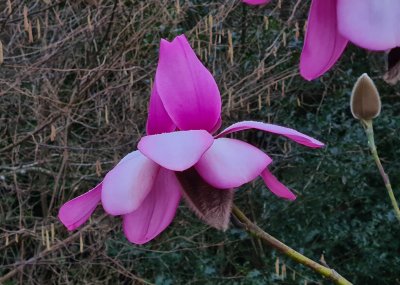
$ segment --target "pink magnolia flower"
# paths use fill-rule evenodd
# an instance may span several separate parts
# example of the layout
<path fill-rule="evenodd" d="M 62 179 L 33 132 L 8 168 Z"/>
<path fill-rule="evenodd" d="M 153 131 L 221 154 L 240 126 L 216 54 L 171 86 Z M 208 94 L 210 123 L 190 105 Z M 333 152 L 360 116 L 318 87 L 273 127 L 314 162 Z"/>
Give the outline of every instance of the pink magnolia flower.
<path fill-rule="evenodd" d="M 314 79 L 322 75 L 334 65 L 341 55 L 349 41 L 363 48 L 379 51 L 390 49 L 400 45 L 400 31 L 399 27 L 400 11 L 400 1 L 395 0 L 312 0 L 308 21 L 306 36 L 300 62 L 300 72 L 303 77 L 308 80 Z"/>
<path fill-rule="evenodd" d="M 225 193 L 250 181 L 259 176 L 263 178 L 268 188 L 277 196 L 291 200 L 295 199 L 295 195 L 274 177 L 267 168 L 273 160 L 262 151 L 244 141 L 223 137 L 228 134 L 249 129 L 255 129 L 285 136 L 300 144 L 315 148 L 323 147 L 322 143 L 308 136 L 291 129 L 275 125 L 252 121 L 245 121 L 234 124 L 215 136 L 211 135 L 221 126 L 221 99 L 217 85 L 212 75 L 201 63 L 190 46 L 184 35 L 180 35 L 171 42 L 162 39 L 160 49 L 160 56 L 150 101 L 147 129 L 147 135 L 140 140 L 137 150 L 127 155 L 107 174 L 102 182 L 90 191 L 68 202 L 61 207 L 58 217 L 69 230 L 73 230 L 85 222 L 93 212 L 100 201 L 108 215 L 122 215 L 124 232 L 129 241 L 138 244 L 146 243 L 162 232 L 172 221 L 182 194 L 193 197 L 193 189 L 183 189 L 182 175 L 189 172 L 187 180 L 191 186 L 197 187 L 194 180 L 200 179 L 209 186 L 198 189 L 200 194 L 209 191 L 213 193 Z M 226 226 L 209 221 L 210 225 L 222 228 Z M 214 205 L 213 197 L 206 198 Z"/>

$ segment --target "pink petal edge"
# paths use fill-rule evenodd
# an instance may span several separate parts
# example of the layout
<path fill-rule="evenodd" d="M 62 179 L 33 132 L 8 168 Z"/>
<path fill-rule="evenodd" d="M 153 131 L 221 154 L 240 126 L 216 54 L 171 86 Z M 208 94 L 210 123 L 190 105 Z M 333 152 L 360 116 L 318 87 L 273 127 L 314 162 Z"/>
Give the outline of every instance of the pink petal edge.
<path fill-rule="evenodd" d="M 150 135 L 174 131 L 176 127 L 166 111 L 161 100 L 157 91 L 156 84 L 154 83 L 151 94 L 149 106 L 148 117 L 146 126 L 147 134 Z"/>
<path fill-rule="evenodd" d="M 287 199 L 290 200 L 294 200 L 296 199 L 296 195 L 292 192 L 275 177 L 267 168 L 260 174 L 263 179 L 266 185 L 272 193 L 281 198 Z"/>
<path fill-rule="evenodd" d="M 272 133 L 284 136 L 300 144 L 313 148 L 320 148 L 324 146 L 323 143 L 311 137 L 301 133 L 293 129 L 288 128 L 277 125 L 260 122 L 252 121 L 244 121 L 233 124 L 214 137 L 218 138 L 234 132 L 250 129 L 255 129 Z"/>

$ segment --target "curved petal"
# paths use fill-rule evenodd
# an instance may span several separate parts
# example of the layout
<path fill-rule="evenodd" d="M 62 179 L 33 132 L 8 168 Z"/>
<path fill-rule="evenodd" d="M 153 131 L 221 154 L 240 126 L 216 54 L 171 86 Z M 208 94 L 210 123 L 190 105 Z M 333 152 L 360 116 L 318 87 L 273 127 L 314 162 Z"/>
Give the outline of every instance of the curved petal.
<path fill-rule="evenodd" d="M 153 186 L 154 180 L 159 170 L 159 166 L 155 163 L 144 156 L 138 151 L 136 151 L 128 156 L 130 158 L 125 158 L 106 175 L 103 181 L 103 186 L 101 198 L 103 207 L 108 214 L 115 215 L 120 215 L 129 213 L 137 209 L 141 204 Z"/>
<path fill-rule="evenodd" d="M 338 28 L 341 34 L 354 43 L 364 48 L 375 50 L 386 50 L 400 45 L 400 31 L 399 27 L 400 11 L 400 1 L 396 0 L 346 0 L 338 0 L 337 6 Z"/>
<path fill-rule="evenodd" d="M 175 215 L 181 196 L 181 186 L 174 173 L 174 172 L 161 168 L 155 180 L 153 187 L 151 191 L 138 209 L 130 213 L 123 216 L 123 227 L 125 235 L 130 242 L 137 244 L 143 244 L 151 240 L 161 233 L 172 221 Z"/>
<path fill-rule="evenodd" d="M 250 5 L 261 5 L 269 3 L 272 0 L 242 0 L 242 2 Z"/>
<path fill-rule="evenodd" d="M 343 52 L 347 44 L 348 40 L 339 33 L 337 28 L 336 5 L 336 0 L 312 0 L 311 6 L 309 14 L 306 35 L 300 61 L 300 72 L 303 77 L 308 80 L 314 79 L 322 75 L 334 65 Z M 345 0 L 348 2 L 352 2 L 352 0 Z"/>
<path fill-rule="evenodd" d="M 191 131 L 181 131 L 156 135 L 146 136 L 141 139 L 138 145 L 138 149 L 146 156 L 153 161 L 165 168 L 176 171 L 182 171 L 187 169 L 194 165 L 208 148 L 213 144 L 213 137 L 207 132 L 203 130 L 193 130 Z"/>
<path fill-rule="evenodd" d="M 272 124 L 265 123 L 261 122 L 251 121 L 243 121 L 234 124 L 224 130 L 215 137 L 217 138 L 226 135 L 233 132 L 250 129 L 256 129 L 276 134 L 282 135 L 293 140 L 298 143 L 312 148 L 319 148 L 324 146 L 323 143 L 311 137 L 301 133 L 293 129 L 288 128 Z"/>
<path fill-rule="evenodd" d="M 69 201 L 62 206 L 59 211 L 58 217 L 68 230 L 74 230 L 88 220 L 89 218 L 96 208 L 101 199 L 102 184 L 100 182 L 96 187 L 85 193 Z"/>
<path fill-rule="evenodd" d="M 208 131 L 212 130 L 220 116 L 221 110 L 221 100 L 219 91 L 216 83 L 212 75 L 199 60 L 190 46 L 184 34 L 175 38 L 171 43 L 165 40 L 161 40 L 160 51 L 160 56 L 156 76 L 156 84 L 158 93 L 167 112 L 179 129 L 184 130 L 203 129 Z"/>
<path fill-rule="evenodd" d="M 296 198 L 295 194 L 294 194 L 284 185 L 280 182 L 278 180 L 267 168 L 260 174 L 263 179 L 266 185 L 272 193 L 281 198 L 287 199 L 290 200 L 295 200 Z"/>
<path fill-rule="evenodd" d="M 129 153 L 122 158 L 118 163 L 117 165 L 119 165 L 127 161 L 134 159 L 134 158 L 139 156 L 141 155 L 139 151 L 134 151 L 130 153 Z"/>
<path fill-rule="evenodd" d="M 176 127 L 167 113 L 160 98 L 156 88 L 156 84 L 154 84 L 151 95 L 147 122 L 146 126 L 147 134 L 150 135 L 174 131 Z"/>
<path fill-rule="evenodd" d="M 264 152 L 249 144 L 239 140 L 226 138 L 218 138 L 220 139 L 215 139 L 213 144 L 204 154 L 195 166 L 195 168 L 203 179 L 213 187 L 223 189 L 235 188 L 253 180 L 273 161 Z"/>
<path fill-rule="evenodd" d="M 222 119 L 220 116 L 219 118 L 212 130 L 211 129 L 210 133 L 213 134 L 218 131 L 222 124 Z"/>

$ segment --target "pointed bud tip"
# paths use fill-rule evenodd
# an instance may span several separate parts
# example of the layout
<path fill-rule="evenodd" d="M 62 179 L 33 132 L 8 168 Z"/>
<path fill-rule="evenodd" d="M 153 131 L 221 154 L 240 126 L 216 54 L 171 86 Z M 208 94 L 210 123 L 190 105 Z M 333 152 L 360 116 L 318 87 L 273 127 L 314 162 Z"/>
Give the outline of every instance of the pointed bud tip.
<path fill-rule="evenodd" d="M 356 119 L 369 120 L 379 116 L 381 108 L 381 103 L 379 93 L 374 83 L 367 73 L 363 73 L 358 79 L 354 85 L 351 96 L 350 103 L 351 112 Z"/>

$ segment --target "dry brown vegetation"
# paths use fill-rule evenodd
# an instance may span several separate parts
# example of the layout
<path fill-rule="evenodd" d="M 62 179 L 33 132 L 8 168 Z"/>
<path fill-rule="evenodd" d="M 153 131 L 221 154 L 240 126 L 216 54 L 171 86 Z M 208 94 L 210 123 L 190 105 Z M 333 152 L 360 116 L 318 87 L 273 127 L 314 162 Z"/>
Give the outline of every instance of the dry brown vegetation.
<path fill-rule="evenodd" d="M 198 54 L 217 78 L 224 102 L 225 119 L 240 116 L 240 112 L 252 112 L 269 102 L 275 93 L 285 92 L 279 83 L 294 76 L 297 72 L 295 67 L 271 74 L 272 69 L 289 58 L 276 58 L 277 49 L 282 43 L 283 32 L 278 33 L 272 45 L 267 48 L 259 46 L 255 39 L 243 37 L 247 23 L 243 22 L 243 8 L 237 0 L 202 4 L 185 1 L 15 1 L 7 0 L 1 4 L 0 24 L 4 58 L 0 71 L 1 188 L 2 198 L 0 205 L 1 249 L 2 281 L 14 278 L 22 282 L 42 283 L 46 276 L 52 276 L 53 283 L 68 283 L 69 277 L 62 273 L 62 266 L 72 266 L 77 246 L 84 241 L 84 250 L 90 260 L 92 254 L 102 250 L 102 241 L 119 225 L 114 220 L 98 223 L 97 219 L 74 234 L 68 234 L 56 217 L 61 204 L 94 186 L 109 169 L 125 154 L 131 151 L 144 131 L 149 95 L 157 61 L 157 51 L 160 38 L 185 32 Z M 258 65 L 244 77 L 240 58 L 245 56 L 246 46 L 253 46 L 262 55 Z M 134 279 L 133 272 L 105 255 L 102 264 Z M 268 58 L 274 58 L 274 64 L 264 65 Z M 262 86 L 253 83 L 264 81 Z M 103 273 L 97 272 L 100 280 Z"/>

